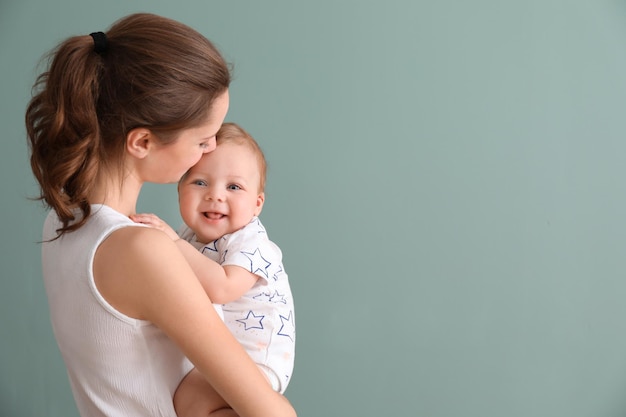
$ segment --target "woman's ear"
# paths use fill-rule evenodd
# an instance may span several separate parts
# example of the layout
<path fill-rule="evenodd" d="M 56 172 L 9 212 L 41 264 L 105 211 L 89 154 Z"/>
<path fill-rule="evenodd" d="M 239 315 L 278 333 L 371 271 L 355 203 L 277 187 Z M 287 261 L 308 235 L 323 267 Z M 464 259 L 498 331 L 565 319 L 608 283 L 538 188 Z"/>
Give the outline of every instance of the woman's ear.
<path fill-rule="evenodd" d="M 257 197 L 255 210 L 254 213 L 255 216 L 259 216 L 262 210 L 265 198 L 264 195 L 264 193 L 260 193 Z"/>
<path fill-rule="evenodd" d="M 146 157 L 151 147 L 154 140 L 153 134 L 149 129 L 145 128 L 135 128 L 130 131 L 127 135 L 126 140 L 126 147 L 128 152 L 133 156 L 139 159 L 142 159 Z"/>

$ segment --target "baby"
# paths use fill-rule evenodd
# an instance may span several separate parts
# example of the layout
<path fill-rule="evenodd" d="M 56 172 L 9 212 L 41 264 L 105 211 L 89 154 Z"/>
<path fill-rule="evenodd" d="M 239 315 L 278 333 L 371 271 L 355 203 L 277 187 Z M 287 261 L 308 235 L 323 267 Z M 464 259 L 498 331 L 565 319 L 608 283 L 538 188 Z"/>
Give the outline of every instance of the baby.
<path fill-rule="evenodd" d="M 258 144 L 245 130 L 233 123 L 224 123 L 216 136 L 217 147 L 214 151 L 207 153 L 183 176 L 178 185 L 180 211 L 185 226 L 177 233 L 154 214 L 139 214 L 130 217 L 135 221 L 163 230 L 175 240 L 196 273 L 208 295 L 214 303 L 222 304 L 224 322 L 264 373 L 274 389 L 282 394 L 286 389 L 293 371 L 295 348 L 295 328 L 294 305 L 287 274 L 282 263 L 282 253 L 278 246 L 269 240 L 267 233 L 259 218 L 265 199 L 266 160 Z"/>

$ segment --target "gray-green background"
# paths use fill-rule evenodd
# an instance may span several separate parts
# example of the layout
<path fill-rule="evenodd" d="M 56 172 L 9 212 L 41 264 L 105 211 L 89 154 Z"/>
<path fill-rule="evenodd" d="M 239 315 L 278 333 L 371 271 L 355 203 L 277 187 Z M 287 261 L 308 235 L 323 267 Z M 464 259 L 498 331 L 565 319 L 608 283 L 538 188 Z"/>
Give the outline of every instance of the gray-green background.
<path fill-rule="evenodd" d="M 296 300 L 298 334 L 296 370 L 287 394 L 301 416 L 538 417 L 614 417 L 626 415 L 626 3 L 618 0 L 467 0 L 167 1 L 0 0 L 0 130 L 1 231 L 0 332 L 0 417 L 77 417 L 62 362 L 49 325 L 37 243 L 45 211 L 40 204 L 26 200 L 38 192 L 28 166 L 23 117 L 40 56 L 66 36 L 106 29 L 116 19 L 130 12 L 147 11 L 172 17 L 193 26 L 215 42 L 236 68 L 228 120 L 239 122 L 261 142 L 270 163 L 267 202 L 262 216 L 272 238 L 282 247 Z M 179 225 L 174 187 L 152 185 L 145 190 L 140 209 L 154 212 Z"/>

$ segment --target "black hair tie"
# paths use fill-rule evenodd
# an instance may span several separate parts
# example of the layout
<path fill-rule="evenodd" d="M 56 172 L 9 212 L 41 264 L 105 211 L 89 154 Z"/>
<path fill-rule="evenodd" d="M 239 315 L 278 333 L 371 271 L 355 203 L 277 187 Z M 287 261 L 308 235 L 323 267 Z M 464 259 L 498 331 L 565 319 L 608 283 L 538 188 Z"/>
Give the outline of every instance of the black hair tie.
<path fill-rule="evenodd" d="M 93 39 L 94 43 L 94 51 L 99 54 L 101 54 L 107 50 L 108 46 L 108 42 L 105 33 L 101 32 L 92 32 L 94 33 L 90 33 L 90 35 Z"/>

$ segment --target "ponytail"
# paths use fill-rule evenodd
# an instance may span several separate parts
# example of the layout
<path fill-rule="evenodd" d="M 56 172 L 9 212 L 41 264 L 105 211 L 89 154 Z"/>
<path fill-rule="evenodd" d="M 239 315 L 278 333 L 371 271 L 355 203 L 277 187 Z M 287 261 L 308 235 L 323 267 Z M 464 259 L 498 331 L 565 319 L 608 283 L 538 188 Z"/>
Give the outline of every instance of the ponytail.
<path fill-rule="evenodd" d="M 26 113 L 26 124 L 31 153 L 30 162 L 33 173 L 40 185 L 40 194 L 39 199 L 55 210 L 63 225 L 63 231 L 71 231 L 79 228 L 90 214 L 88 199 L 89 186 L 96 180 L 99 166 L 98 151 L 98 142 L 100 138 L 96 108 L 99 90 L 98 78 L 102 68 L 102 58 L 93 51 L 93 40 L 88 36 L 70 38 L 56 49 L 50 56 L 49 70 L 39 76 L 34 88 L 39 90 L 28 105 Z M 69 225 L 76 218 L 74 208 L 79 208 L 83 215 L 83 220 Z"/>

